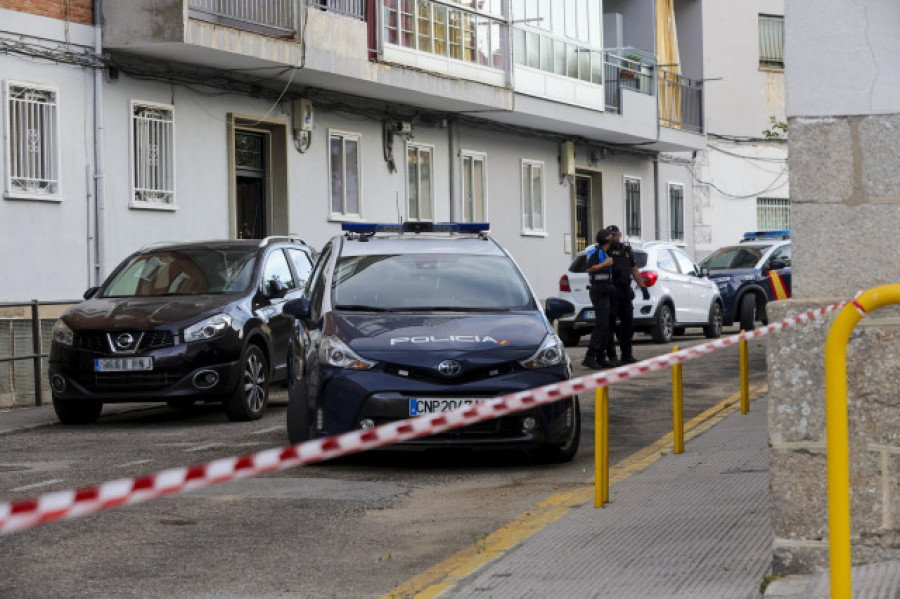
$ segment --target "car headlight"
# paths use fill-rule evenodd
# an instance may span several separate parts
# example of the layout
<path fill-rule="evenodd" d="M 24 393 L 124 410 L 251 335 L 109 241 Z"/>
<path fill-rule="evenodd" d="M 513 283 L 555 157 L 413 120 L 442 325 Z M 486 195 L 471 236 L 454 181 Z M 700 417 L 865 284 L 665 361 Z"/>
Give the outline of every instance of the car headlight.
<path fill-rule="evenodd" d="M 183 341 L 187 343 L 190 342 L 203 341 L 215 338 L 223 334 L 232 324 L 232 320 L 231 316 L 224 314 L 219 314 L 203 320 L 184 329 Z"/>
<path fill-rule="evenodd" d="M 562 341 L 554 334 L 547 334 L 537 352 L 527 359 L 520 362 L 524 367 L 531 369 L 543 368 L 557 365 L 563 363 L 566 355 L 564 349 Z"/>
<path fill-rule="evenodd" d="M 319 358 L 321 362 L 335 367 L 354 370 L 367 370 L 372 368 L 375 364 L 375 362 L 367 360 L 357 354 L 345 343 L 337 337 L 333 336 L 327 336 L 322 339 L 319 349 Z"/>
<path fill-rule="evenodd" d="M 72 330 L 66 325 L 62 319 L 58 319 L 52 330 L 52 336 L 53 342 L 66 346 L 72 346 L 74 342 L 74 335 Z"/>

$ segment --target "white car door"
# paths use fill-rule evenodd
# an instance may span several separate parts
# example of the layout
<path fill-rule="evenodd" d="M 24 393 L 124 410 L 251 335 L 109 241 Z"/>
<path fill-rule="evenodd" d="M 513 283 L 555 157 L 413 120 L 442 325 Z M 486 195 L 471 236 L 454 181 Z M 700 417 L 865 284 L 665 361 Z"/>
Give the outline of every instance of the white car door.
<path fill-rule="evenodd" d="M 699 276 L 699 269 L 685 253 L 679 249 L 670 250 L 678 263 L 681 273 L 688 277 L 687 295 L 685 301 L 690 309 L 690 322 L 706 322 L 709 317 L 709 310 L 714 292 L 709 280 Z"/>
<path fill-rule="evenodd" d="M 674 256 L 667 248 L 656 248 L 656 257 L 659 274 L 658 284 L 662 284 L 662 290 L 665 294 L 670 296 L 675 306 L 675 322 L 689 322 L 693 320 L 692 310 L 689 304 L 689 299 L 691 287 L 689 277 L 681 274 Z"/>

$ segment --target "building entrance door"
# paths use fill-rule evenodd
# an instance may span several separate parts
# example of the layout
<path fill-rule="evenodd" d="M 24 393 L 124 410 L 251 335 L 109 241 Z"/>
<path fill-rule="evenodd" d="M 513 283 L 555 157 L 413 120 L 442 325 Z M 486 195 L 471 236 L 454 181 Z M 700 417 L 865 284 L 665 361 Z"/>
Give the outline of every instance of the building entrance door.
<path fill-rule="evenodd" d="M 590 176 L 576 175 L 575 182 L 575 203 L 576 225 L 576 252 L 580 252 L 593 242 L 593 235 L 591 223 L 591 193 L 592 181 Z"/>
<path fill-rule="evenodd" d="M 235 134 L 236 215 L 236 234 L 239 239 L 261 239 L 269 235 L 268 216 L 268 185 L 266 151 L 268 135 L 264 133 L 238 130 Z"/>

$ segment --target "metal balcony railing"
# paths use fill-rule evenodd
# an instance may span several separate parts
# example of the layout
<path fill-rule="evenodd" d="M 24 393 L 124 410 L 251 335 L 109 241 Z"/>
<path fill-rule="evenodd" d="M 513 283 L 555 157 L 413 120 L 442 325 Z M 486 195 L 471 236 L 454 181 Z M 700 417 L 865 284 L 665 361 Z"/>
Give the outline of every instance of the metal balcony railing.
<path fill-rule="evenodd" d="M 652 79 L 653 75 L 653 65 L 608 51 L 604 55 L 603 81 L 604 87 L 606 110 L 617 114 L 621 113 L 621 89 L 631 89 L 649 95 L 653 93 Z"/>
<path fill-rule="evenodd" d="M 365 21 L 366 19 L 366 0 L 306 0 L 307 6 L 348 17 Z"/>
<path fill-rule="evenodd" d="M 193 18 L 278 37 L 292 37 L 296 36 L 295 6 L 296 0 L 189 0 L 189 14 Z"/>
<path fill-rule="evenodd" d="M 660 124 L 665 127 L 676 128 L 698 133 L 702 133 L 703 127 L 702 102 L 702 81 L 689 79 L 671 71 L 660 69 L 658 73 L 658 90 L 660 114 Z"/>

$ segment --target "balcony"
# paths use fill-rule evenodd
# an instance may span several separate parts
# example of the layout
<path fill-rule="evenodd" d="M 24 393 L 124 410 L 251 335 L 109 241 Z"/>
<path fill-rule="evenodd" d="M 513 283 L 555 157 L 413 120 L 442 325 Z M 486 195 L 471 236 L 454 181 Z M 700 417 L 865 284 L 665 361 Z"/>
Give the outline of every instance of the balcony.
<path fill-rule="evenodd" d="M 188 17 L 235 28 L 283 38 L 292 38 L 296 36 L 294 0 L 257 0 L 253 1 L 231 0 L 189 0 L 188 9 Z"/>
<path fill-rule="evenodd" d="M 684 77 L 673 72 L 661 69 L 658 76 L 658 91 L 660 111 L 660 124 L 665 127 L 696 133 L 703 133 L 702 102 L 702 82 Z"/>

